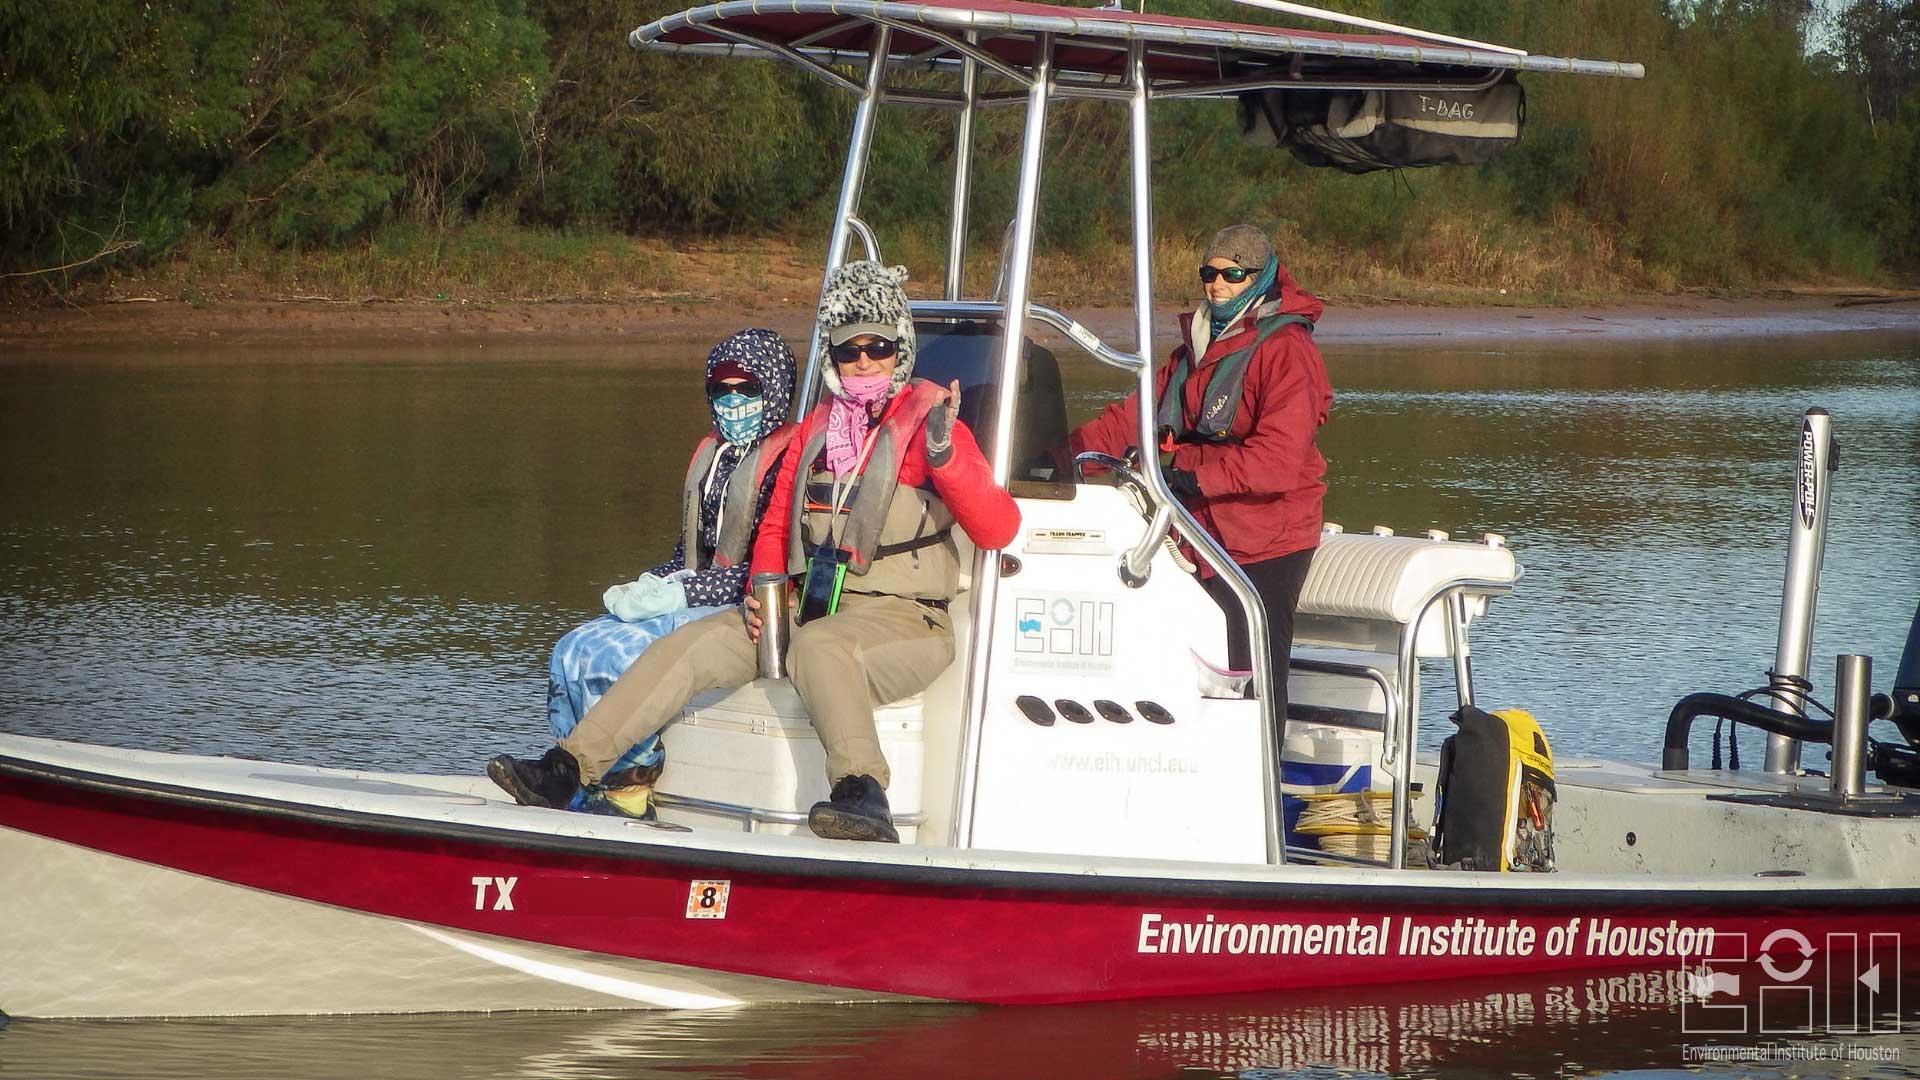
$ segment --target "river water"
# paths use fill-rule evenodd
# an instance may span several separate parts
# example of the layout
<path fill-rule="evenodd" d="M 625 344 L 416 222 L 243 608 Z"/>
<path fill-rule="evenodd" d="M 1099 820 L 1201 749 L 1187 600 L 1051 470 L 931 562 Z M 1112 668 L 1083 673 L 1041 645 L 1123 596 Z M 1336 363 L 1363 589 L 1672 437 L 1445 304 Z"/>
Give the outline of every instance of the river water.
<path fill-rule="evenodd" d="M 597 611 L 601 591 L 666 557 L 677 529 L 676 486 L 703 421 L 698 349 L 641 351 L 491 346 L 450 349 L 150 352 L 0 359 L 0 730 L 121 745 L 405 771 L 474 770 L 493 752 L 536 750 L 543 741 L 545 652 L 560 634 Z M 1656 761 L 1665 712 L 1687 692 L 1760 686 L 1773 657 L 1800 412 L 1813 405 L 1833 413 L 1841 448 L 1813 653 L 1816 695 L 1830 698 L 1835 653 L 1870 653 L 1883 690 L 1920 599 L 1920 332 L 1571 345 L 1518 342 L 1480 349 L 1326 344 L 1338 400 L 1319 441 L 1330 462 L 1327 517 L 1347 527 L 1506 534 L 1528 575 L 1474 630 L 1481 703 L 1533 710 L 1560 753 Z M 1339 994 L 1028 1010 L 951 1007 L 762 1009 L 736 1014 L 645 1014 L 89 1024 L 17 1021 L 0 1031 L 0 1076 L 777 1076 L 827 1074 L 996 1076 L 1643 1075 L 1681 1069 L 1796 1075 L 1920 1075 L 1920 1040 L 1907 1033 L 1789 1040 L 1759 1063 L 1701 1060 L 1657 974 L 1637 981 L 1572 977 L 1536 985 L 1371 988 Z M 1069 413 L 1083 419 L 1124 389 L 1116 374 L 1068 361 Z M 1444 703 L 1431 697 L 1421 742 L 1437 744 Z M 1920 1031 L 1920 987 L 1908 985 L 1901 1021 Z M 1749 732 L 1741 749 L 1757 765 L 1762 744 Z"/>

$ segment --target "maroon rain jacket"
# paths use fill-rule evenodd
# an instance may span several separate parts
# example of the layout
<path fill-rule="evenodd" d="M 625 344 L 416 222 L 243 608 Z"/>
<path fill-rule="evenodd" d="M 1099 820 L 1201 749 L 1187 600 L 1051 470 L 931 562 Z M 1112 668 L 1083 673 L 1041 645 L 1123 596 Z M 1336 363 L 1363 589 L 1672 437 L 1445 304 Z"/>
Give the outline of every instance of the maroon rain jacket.
<path fill-rule="evenodd" d="M 1172 465 L 1195 473 L 1202 496 L 1187 505 L 1194 517 L 1216 537 L 1236 563 L 1250 564 L 1317 547 L 1321 526 L 1326 464 L 1314 441 L 1318 428 L 1326 421 L 1333 396 L 1322 359 L 1306 327 L 1290 324 L 1271 336 L 1250 359 L 1227 442 L 1177 445 Z M 1070 435 L 1069 456 L 1090 449 L 1117 456 L 1139 442 L 1138 393 L 1110 406 Z M 1189 424 L 1195 419 L 1215 363 L 1255 340 L 1254 304 L 1208 348 L 1182 387 L 1182 399 Z M 1325 307 L 1319 299 L 1301 289 L 1282 265 L 1275 276 L 1283 314 L 1297 314 L 1317 322 Z M 1194 312 L 1180 316 L 1182 350 L 1192 351 Z M 1163 364 L 1155 379 L 1155 402 L 1164 394 L 1175 364 Z M 1213 575 L 1202 562 L 1201 575 Z"/>

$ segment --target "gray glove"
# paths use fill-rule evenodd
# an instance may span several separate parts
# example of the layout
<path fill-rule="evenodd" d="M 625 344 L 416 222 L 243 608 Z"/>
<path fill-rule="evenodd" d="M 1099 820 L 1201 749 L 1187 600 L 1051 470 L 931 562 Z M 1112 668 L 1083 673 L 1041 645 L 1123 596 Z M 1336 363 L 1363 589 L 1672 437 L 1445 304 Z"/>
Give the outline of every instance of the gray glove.
<path fill-rule="evenodd" d="M 945 403 L 937 405 L 930 411 L 925 422 L 926 438 L 925 444 L 927 460 L 930 466 L 937 468 L 944 466 L 951 457 L 953 425 L 957 416 L 957 407 L 960 397 L 960 383 L 956 380 L 951 384 L 949 400 Z"/>

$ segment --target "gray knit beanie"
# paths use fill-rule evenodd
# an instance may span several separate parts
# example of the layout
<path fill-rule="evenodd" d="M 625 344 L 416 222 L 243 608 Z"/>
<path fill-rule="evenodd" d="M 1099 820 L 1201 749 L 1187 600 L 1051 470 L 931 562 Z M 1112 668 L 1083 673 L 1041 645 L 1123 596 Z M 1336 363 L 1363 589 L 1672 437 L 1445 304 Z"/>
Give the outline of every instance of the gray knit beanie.
<path fill-rule="evenodd" d="M 1202 257 L 1203 265 L 1215 258 L 1225 258 L 1244 268 L 1255 270 L 1262 269 L 1274 259 L 1274 250 L 1262 230 L 1246 224 L 1236 224 L 1220 230 L 1211 240 Z"/>
<path fill-rule="evenodd" d="M 889 338 L 898 344 L 898 358 L 893 372 L 890 396 L 897 393 L 911 377 L 915 354 L 915 339 L 912 314 L 902 287 L 909 277 L 905 266 L 886 267 L 875 261 L 860 260 L 835 268 L 827 274 L 816 320 L 829 345 L 840 345 L 864 333 Z M 837 396 L 843 392 L 835 366 L 830 362 L 822 367 L 823 378 L 829 391 Z"/>

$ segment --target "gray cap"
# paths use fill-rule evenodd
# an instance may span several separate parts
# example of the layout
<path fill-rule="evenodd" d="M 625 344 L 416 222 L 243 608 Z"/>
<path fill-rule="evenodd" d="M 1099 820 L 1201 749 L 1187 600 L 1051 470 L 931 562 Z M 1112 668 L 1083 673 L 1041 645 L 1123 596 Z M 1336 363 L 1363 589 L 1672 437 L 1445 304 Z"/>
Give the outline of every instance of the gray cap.
<path fill-rule="evenodd" d="M 1215 258 L 1224 258 L 1248 269 L 1262 269 L 1274 259 L 1274 251 L 1267 237 L 1261 230 L 1247 224 L 1236 224 L 1220 230 L 1211 240 L 1202 257 L 1203 264 Z"/>
<path fill-rule="evenodd" d="M 872 322 L 856 322 L 827 328 L 826 334 L 830 345 L 842 345 L 861 335 L 870 335 L 890 339 L 896 339 L 898 335 L 897 325 Z"/>

